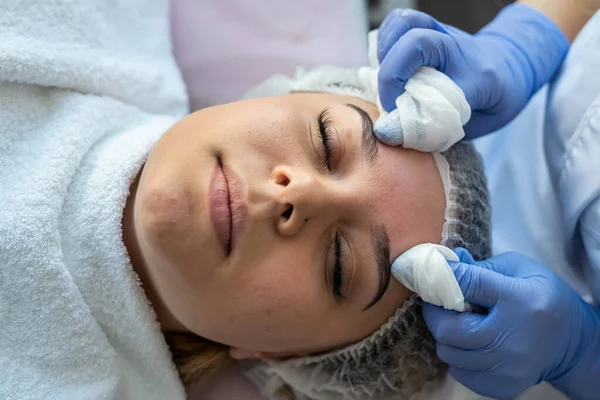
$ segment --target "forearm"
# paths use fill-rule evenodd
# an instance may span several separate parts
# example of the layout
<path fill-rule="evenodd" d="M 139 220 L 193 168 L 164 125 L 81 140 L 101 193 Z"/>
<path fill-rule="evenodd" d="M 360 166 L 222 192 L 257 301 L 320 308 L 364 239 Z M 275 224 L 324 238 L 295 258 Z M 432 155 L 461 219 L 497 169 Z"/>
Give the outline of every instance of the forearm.
<path fill-rule="evenodd" d="M 562 31 L 571 42 L 572 42 L 583 27 L 600 7 L 600 0 L 520 0 L 517 2 L 527 5 L 540 11 L 550 18 Z"/>
<path fill-rule="evenodd" d="M 528 99 L 551 79 L 559 68 L 569 49 L 570 44 L 569 40 L 560 27 L 545 13 L 523 1 L 504 8 L 493 21 L 476 34 L 480 37 L 488 37 L 490 41 L 499 40 L 505 43 L 506 57 L 517 72 L 517 78 L 522 78 L 525 84 L 521 88 L 528 90 Z M 526 0 L 532 3 L 534 0 Z M 541 3 L 543 0 L 535 0 Z"/>

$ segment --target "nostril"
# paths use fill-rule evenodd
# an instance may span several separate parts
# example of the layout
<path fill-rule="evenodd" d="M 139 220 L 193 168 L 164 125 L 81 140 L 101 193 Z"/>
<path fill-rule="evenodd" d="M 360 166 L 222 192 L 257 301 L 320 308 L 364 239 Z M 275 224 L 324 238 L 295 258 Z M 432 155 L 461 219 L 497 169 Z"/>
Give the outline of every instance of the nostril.
<path fill-rule="evenodd" d="M 282 217 L 286 220 L 289 220 L 292 214 L 294 209 L 293 205 L 288 205 L 287 210 L 282 213 Z"/>
<path fill-rule="evenodd" d="M 286 174 L 278 174 L 275 179 L 276 183 L 277 184 L 286 187 L 291 182 Z"/>

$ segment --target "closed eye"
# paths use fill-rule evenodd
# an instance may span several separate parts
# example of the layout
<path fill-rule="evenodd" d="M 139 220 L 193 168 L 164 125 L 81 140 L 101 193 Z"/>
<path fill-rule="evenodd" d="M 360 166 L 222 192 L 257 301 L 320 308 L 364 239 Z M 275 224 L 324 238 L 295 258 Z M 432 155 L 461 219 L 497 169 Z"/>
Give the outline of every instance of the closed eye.
<path fill-rule="evenodd" d="M 347 300 L 348 293 L 351 283 L 352 273 L 351 250 L 345 238 L 340 232 L 336 232 L 328 241 L 328 249 L 325 261 L 325 270 L 327 275 L 326 279 L 331 290 L 334 298 L 338 303 Z"/>
<path fill-rule="evenodd" d="M 345 275 L 344 274 L 344 269 L 342 263 L 342 255 L 341 236 L 337 233 L 334 240 L 334 257 L 333 280 L 333 293 L 336 299 L 340 299 L 345 300 L 345 297 L 342 292 L 342 287 L 343 287 Z"/>
<path fill-rule="evenodd" d="M 332 164 L 333 154 L 331 146 L 333 125 L 329 110 L 329 108 L 326 108 L 319 114 L 317 119 L 319 132 L 323 149 L 324 157 L 324 166 L 328 171 L 332 172 Z"/>

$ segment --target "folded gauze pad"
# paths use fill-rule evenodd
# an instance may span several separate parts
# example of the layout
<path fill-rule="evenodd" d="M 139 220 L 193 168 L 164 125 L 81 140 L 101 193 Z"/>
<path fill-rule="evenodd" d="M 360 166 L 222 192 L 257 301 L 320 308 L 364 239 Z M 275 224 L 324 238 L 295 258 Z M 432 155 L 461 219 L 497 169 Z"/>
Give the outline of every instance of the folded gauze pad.
<path fill-rule="evenodd" d="M 471 308 L 465 303 L 463 294 L 447 261 L 459 262 L 459 258 L 452 250 L 441 245 L 427 243 L 415 246 L 398 257 L 392 264 L 391 270 L 394 277 L 407 288 L 417 294 L 426 302 L 452 310 L 463 312 Z"/>
<path fill-rule="evenodd" d="M 380 116 L 375 125 L 375 134 L 380 141 L 388 145 L 404 147 L 424 152 L 444 152 L 465 136 L 463 127 L 469 120 L 471 116 L 471 110 L 463 92 L 451 79 L 444 74 L 430 67 L 421 67 L 408 81 L 405 86 L 405 91 L 396 100 L 396 109 L 389 114 L 382 108 L 377 94 L 377 102 L 380 112 Z M 359 76 L 365 85 L 371 87 L 374 92 L 378 93 L 378 80 L 379 64 L 377 56 L 377 29 L 369 32 L 369 59 L 371 66 L 359 69 Z"/>

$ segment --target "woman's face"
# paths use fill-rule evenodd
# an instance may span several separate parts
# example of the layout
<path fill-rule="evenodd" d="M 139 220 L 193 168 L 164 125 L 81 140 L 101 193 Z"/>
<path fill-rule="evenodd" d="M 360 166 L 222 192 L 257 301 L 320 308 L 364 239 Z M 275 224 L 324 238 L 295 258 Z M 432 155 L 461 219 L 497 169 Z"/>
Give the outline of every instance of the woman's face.
<path fill-rule="evenodd" d="M 251 100 L 205 109 L 190 115 L 170 129 L 151 152 L 140 178 L 133 207 L 134 229 L 144 266 L 160 303 L 181 328 L 211 340 L 231 346 L 235 356 L 290 356 L 325 351 L 359 341 L 379 328 L 411 294 L 407 289 L 390 277 L 390 261 L 412 246 L 425 242 L 440 243 L 444 219 L 445 199 L 441 180 L 432 155 L 376 143 L 371 126 L 379 114 L 373 105 L 349 96 L 309 93 L 299 93 L 276 97 Z"/>

